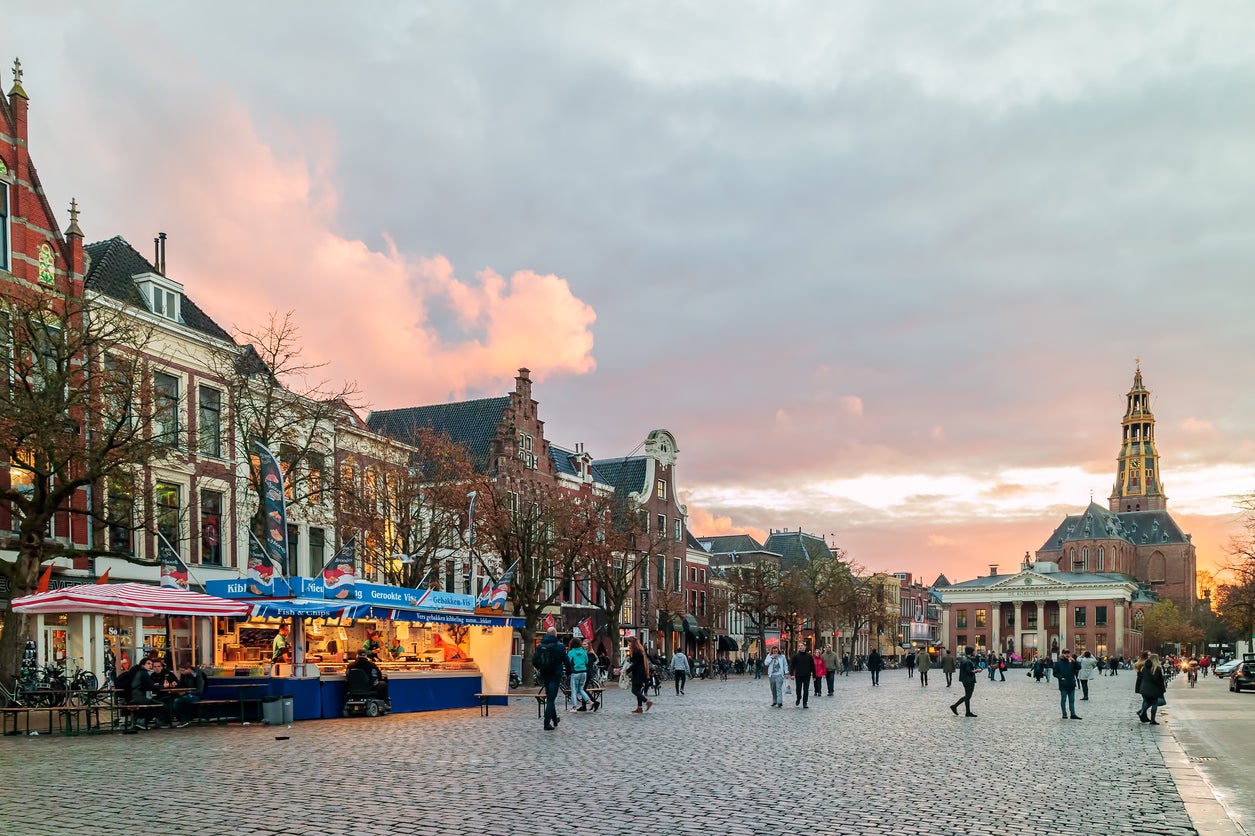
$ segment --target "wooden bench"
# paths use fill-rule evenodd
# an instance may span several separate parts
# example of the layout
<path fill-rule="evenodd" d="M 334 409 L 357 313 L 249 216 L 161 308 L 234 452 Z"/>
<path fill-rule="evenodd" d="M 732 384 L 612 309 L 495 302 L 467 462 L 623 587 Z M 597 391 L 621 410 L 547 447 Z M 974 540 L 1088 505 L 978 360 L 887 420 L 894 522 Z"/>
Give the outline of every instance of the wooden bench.
<path fill-rule="evenodd" d="M 489 692 L 474 693 L 474 696 L 479 700 L 480 712 L 480 716 L 488 716 L 489 712 L 489 700 L 492 698 L 504 698 L 508 700 L 508 698 L 522 695 L 511 693 Z"/>
<path fill-rule="evenodd" d="M 583 690 L 594 698 L 595 712 L 600 706 L 601 696 L 604 692 L 604 687 L 585 687 Z M 534 695 L 537 701 L 538 718 L 543 718 L 544 708 L 547 696 L 543 687 Z M 564 694 L 569 692 L 560 688 L 558 698 L 562 698 Z"/>
<path fill-rule="evenodd" d="M 31 731 L 30 724 L 31 714 L 44 715 L 48 720 L 48 735 L 54 733 L 54 719 L 60 722 L 57 727 L 66 735 L 81 734 L 83 717 L 87 717 L 89 730 L 99 727 L 99 714 L 100 706 L 14 706 L 0 709 L 3 714 L 3 735 L 12 736 L 19 734 L 19 717 L 24 723 L 24 732 L 29 735 Z M 91 726 L 91 718 L 96 715 L 96 726 Z"/>

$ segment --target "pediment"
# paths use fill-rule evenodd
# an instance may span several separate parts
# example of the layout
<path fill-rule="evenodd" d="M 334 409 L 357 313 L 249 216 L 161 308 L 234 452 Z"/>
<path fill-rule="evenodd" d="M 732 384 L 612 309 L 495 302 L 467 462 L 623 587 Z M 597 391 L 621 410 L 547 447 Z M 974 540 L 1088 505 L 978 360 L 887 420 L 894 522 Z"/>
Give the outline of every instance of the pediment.
<path fill-rule="evenodd" d="M 1058 588 L 1069 587 L 1067 583 L 1058 578 L 1051 575 L 1031 570 L 1026 570 L 990 586 L 989 588 L 1002 590 L 1028 588 Z"/>

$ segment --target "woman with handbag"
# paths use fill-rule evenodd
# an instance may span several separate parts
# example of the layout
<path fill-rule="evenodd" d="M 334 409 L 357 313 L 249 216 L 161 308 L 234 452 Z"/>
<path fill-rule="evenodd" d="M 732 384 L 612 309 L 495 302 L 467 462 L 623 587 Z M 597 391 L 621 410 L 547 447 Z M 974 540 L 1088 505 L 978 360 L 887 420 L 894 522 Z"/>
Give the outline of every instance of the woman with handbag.
<path fill-rule="evenodd" d="M 1157 708 L 1165 704 L 1166 680 L 1158 654 L 1151 653 L 1143 664 L 1139 674 L 1139 682 L 1138 691 L 1143 699 L 1142 709 L 1137 713 L 1141 722 L 1158 725 L 1156 718 Z"/>
<path fill-rule="evenodd" d="M 636 636 L 630 636 L 628 640 L 631 690 L 637 701 L 636 708 L 630 713 L 641 713 L 652 708 L 653 702 L 645 698 L 644 691 L 649 675 L 649 664 L 642 645 Z"/>

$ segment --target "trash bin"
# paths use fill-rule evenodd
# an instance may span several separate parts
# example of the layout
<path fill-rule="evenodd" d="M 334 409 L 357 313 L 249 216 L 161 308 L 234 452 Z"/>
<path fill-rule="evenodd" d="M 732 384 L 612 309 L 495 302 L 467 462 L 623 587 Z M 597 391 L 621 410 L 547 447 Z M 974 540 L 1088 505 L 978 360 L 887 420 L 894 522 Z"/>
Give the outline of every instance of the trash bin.
<path fill-rule="evenodd" d="M 284 724 L 283 717 L 283 708 L 280 696 L 264 696 L 262 699 L 261 711 L 262 721 L 265 725 L 280 725 Z"/>
<path fill-rule="evenodd" d="M 283 725 L 291 725 L 294 720 L 294 699 L 292 695 L 282 695 L 280 698 L 282 721 Z"/>

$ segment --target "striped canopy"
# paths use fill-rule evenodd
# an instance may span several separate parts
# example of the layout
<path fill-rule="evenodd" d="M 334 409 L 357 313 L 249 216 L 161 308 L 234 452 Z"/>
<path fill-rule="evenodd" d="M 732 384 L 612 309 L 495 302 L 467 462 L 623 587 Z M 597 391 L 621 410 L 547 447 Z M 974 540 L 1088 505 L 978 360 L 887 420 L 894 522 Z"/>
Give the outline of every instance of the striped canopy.
<path fill-rule="evenodd" d="M 143 616 L 248 616 L 250 605 L 242 601 L 234 601 L 191 591 L 138 583 L 84 584 L 34 594 L 15 599 L 10 603 L 15 612 L 28 614 L 45 613 L 95 613 Z"/>

